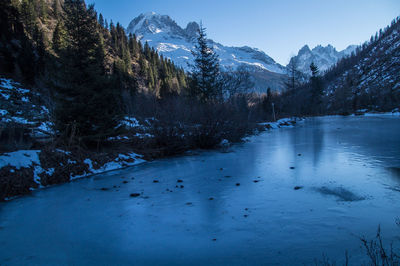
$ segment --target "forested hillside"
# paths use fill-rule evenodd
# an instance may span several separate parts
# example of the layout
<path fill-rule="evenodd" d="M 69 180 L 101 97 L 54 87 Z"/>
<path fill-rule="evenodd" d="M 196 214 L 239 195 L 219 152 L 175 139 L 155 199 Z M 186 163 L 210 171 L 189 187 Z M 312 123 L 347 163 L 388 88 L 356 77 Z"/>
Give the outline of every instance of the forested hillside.
<path fill-rule="evenodd" d="M 182 91 L 186 86 L 186 77 L 183 70 L 175 67 L 170 61 L 160 56 L 147 45 L 143 45 L 132 35 L 127 36 L 121 24 L 106 24 L 101 15 L 97 14 L 93 6 L 87 7 L 84 1 L 35 0 L 13 1 L 1 1 L 1 12 L 0 67 L 2 75 L 20 82 L 27 87 L 34 87 L 41 96 L 41 100 L 45 102 L 55 130 L 62 135 L 70 135 L 72 128 L 83 138 L 99 141 L 117 133 L 115 129 L 127 111 L 124 105 L 138 93 L 144 93 L 159 98 Z"/>
<path fill-rule="evenodd" d="M 288 90 L 279 97 L 278 110 L 282 113 L 289 115 L 351 114 L 363 110 L 363 112 L 369 111 L 384 112 L 397 110 L 400 106 L 400 19 L 396 18 L 389 26 L 373 35 L 369 41 L 356 48 L 355 52 L 339 61 L 326 72 L 321 72 L 316 64 L 312 63 L 310 69 L 312 76 L 308 82 L 303 84 L 296 68 L 289 73 Z"/>
<path fill-rule="evenodd" d="M 138 42 L 132 35 L 127 35 L 121 25 L 105 21 L 102 16 L 97 14 L 93 6 L 87 7 L 83 1 L 43 0 L 33 0 L 13 1 L 7 0 L 1 2 L 1 56 L 5 59 L 1 61 L 1 67 L 2 75 L 6 74 L 18 80 L 22 80 L 31 85 L 39 85 L 39 81 L 48 80 L 49 74 L 54 74 L 53 64 L 55 60 L 62 64 L 67 50 L 91 48 L 90 45 L 98 46 L 99 51 L 97 56 L 101 63 L 105 73 L 112 78 L 119 79 L 123 76 L 137 79 L 125 82 L 124 87 L 138 90 L 147 88 L 156 94 L 160 94 L 161 82 L 165 89 L 179 91 L 185 86 L 184 72 L 177 68 L 168 60 L 161 57 L 151 48 Z M 84 26 L 73 30 L 74 26 Z M 79 10 L 78 5 L 82 5 L 82 10 Z M 31 64 L 35 64 L 34 69 Z"/>
<path fill-rule="evenodd" d="M 391 25 L 380 31 L 375 36 L 371 37 L 370 41 L 359 48 L 353 56 L 343 59 L 325 74 L 324 79 L 328 100 L 327 109 L 331 112 L 337 112 L 348 113 L 362 109 L 367 109 L 371 111 L 391 111 L 396 108 L 400 108 L 400 19 L 398 18 L 392 21 Z"/>

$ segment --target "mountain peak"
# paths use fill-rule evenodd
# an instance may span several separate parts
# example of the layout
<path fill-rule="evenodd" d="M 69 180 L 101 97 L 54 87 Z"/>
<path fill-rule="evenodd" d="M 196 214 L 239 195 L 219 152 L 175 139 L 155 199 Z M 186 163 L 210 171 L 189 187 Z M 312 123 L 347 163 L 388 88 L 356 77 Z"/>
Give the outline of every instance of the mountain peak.
<path fill-rule="evenodd" d="M 142 36 L 148 34 L 157 34 L 165 32 L 165 33 L 177 35 L 183 35 L 185 34 L 182 28 L 178 26 L 176 22 L 167 15 L 161 15 L 154 12 L 149 12 L 141 14 L 130 22 L 127 29 L 128 33 L 134 33 L 138 36 Z"/>
<path fill-rule="evenodd" d="M 355 50 L 355 46 L 350 46 L 346 49 L 342 51 L 338 52 L 332 45 L 328 44 L 327 46 L 317 45 L 311 51 L 308 45 L 303 46 L 299 51 L 297 56 L 294 57 L 298 63 L 298 70 L 306 74 L 311 75 L 309 68 L 310 65 L 313 61 L 321 71 L 326 71 L 339 60 L 345 56 L 351 54 L 351 52 Z M 290 61 L 292 62 L 293 57 Z"/>
<path fill-rule="evenodd" d="M 337 52 L 336 48 L 329 44 L 326 46 L 318 45 L 312 49 L 313 52 L 322 53 L 337 53 Z"/>
<path fill-rule="evenodd" d="M 307 52 L 311 52 L 311 51 L 308 45 L 304 45 L 299 51 L 299 54 Z"/>
<path fill-rule="evenodd" d="M 155 13 L 157 12 L 152 11 L 150 12 L 140 14 L 146 17 L 151 17 L 158 14 Z"/>
<path fill-rule="evenodd" d="M 189 22 L 186 27 L 185 30 L 186 33 L 190 38 L 195 37 L 196 37 L 198 32 L 200 28 L 199 24 L 195 22 Z"/>

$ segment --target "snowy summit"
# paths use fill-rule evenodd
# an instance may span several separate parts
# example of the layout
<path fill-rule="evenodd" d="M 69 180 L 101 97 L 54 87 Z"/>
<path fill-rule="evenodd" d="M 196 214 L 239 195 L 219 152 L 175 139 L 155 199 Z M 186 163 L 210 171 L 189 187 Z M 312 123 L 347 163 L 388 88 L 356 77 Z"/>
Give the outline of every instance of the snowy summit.
<path fill-rule="evenodd" d="M 135 34 L 143 43 L 147 42 L 150 46 L 155 48 L 158 52 L 186 70 L 190 70 L 189 65 L 193 59 L 191 52 L 194 47 L 199 26 L 197 22 L 191 22 L 184 28 L 180 27 L 173 19 L 166 15 L 161 15 L 154 12 L 149 12 L 140 15 L 131 21 L 127 29 L 128 33 Z M 242 65 L 246 66 L 251 73 L 259 90 L 264 90 L 268 87 L 277 90 L 281 89 L 286 71 L 285 67 L 277 63 L 269 56 L 259 49 L 253 48 L 247 46 L 239 47 L 228 47 L 209 39 L 209 43 L 217 53 L 220 59 L 220 63 L 223 68 L 235 70 L 238 66 Z"/>

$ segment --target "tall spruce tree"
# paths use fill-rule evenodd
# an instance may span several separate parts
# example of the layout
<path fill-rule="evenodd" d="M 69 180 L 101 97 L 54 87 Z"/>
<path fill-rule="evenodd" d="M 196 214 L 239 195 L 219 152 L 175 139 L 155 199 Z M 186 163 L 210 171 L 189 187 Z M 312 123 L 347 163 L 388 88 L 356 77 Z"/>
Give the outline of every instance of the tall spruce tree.
<path fill-rule="evenodd" d="M 42 20 L 46 20 L 47 18 L 48 13 L 48 9 L 47 5 L 44 0 L 40 0 L 38 4 L 38 12 L 36 12 L 40 15 L 39 16 Z"/>
<path fill-rule="evenodd" d="M 30 36 L 32 36 L 34 32 L 36 24 L 37 14 L 34 4 L 35 3 L 31 0 L 22 0 L 20 8 L 21 19 L 24 25 L 27 32 Z"/>
<path fill-rule="evenodd" d="M 128 43 L 129 51 L 132 57 L 136 57 L 137 53 L 139 52 L 138 49 L 138 44 L 136 38 L 136 36 L 131 34 L 129 34 Z"/>
<path fill-rule="evenodd" d="M 9 0 L 0 1 L 0 43 L 4 44 L 0 46 L 0 72 L 14 75 L 14 78 L 22 80 L 30 84 L 33 84 L 35 78 L 36 68 L 31 67 L 37 63 L 37 54 L 30 39 L 26 36 L 27 26 L 29 23 L 30 30 L 29 34 L 33 33 L 36 25 L 33 6 L 29 1 L 23 1 L 20 5 L 20 10 L 19 12 L 15 4 Z M 34 13 L 29 15 L 29 9 Z"/>
<path fill-rule="evenodd" d="M 53 49 L 57 54 L 64 50 L 66 47 L 66 33 L 65 28 L 62 22 L 60 20 L 57 24 L 55 29 L 53 33 L 52 41 L 52 45 Z"/>
<path fill-rule="evenodd" d="M 203 102 L 208 102 L 213 100 L 222 99 L 222 84 L 220 75 L 220 71 L 219 58 L 211 46 L 208 45 L 206 35 L 205 29 L 200 23 L 200 27 L 198 31 L 197 44 L 195 45 L 195 49 L 192 53 L 194 57 L 194 65 L 191 66 L 192 70 L 190 76 L 190 89 L 189 91 L 190 95 L 197 98 Z"/>
<path fill-rule="evenodd" d="M 312 75 L 310 79 L 311 89 L 311 112 L 315 114 L 320 114 L 321 112 L 322 103 L 323 91 L 323 86 L 322 81 L 319 75 L 319 70 L 317 66 L 316 66 L 313 61 L 310 66 L 310 69 L 312 73 Z"/>
<path fill-rule="evenodd" d="M 98 142 L 113 134 L 115 129 L 119 122 L 119 115 L 114 92 L 108 85 L 108 79 L 105 73 L 104 62 L 105 58 L 104 45 L 98 31 L 97 16 L 92 5 L 87 8 L 84 0 L 65 0 L 64 5 L 65 14 L 66 44 L 66 48 L 60 51 L 60 71 L 58 77 L 56 89 L 57 94 L 56 117 L 56 128 L 68 138 L 78 136 L 87 143 Z"/>
<path fill-rule="evenodd" d="M 104 19 L 102 14 L 100 12 L 99 17 L 99 21 L 98 19 L 100 26 L 104 28 Z"/>

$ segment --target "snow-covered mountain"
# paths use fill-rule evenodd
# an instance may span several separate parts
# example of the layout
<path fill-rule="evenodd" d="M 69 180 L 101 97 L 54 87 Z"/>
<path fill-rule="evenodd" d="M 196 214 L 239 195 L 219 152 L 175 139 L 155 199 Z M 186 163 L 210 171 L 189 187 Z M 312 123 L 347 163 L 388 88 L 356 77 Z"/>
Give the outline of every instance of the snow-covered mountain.
<path fill-rule="evenodd" d="M 173 19 L 166 15 L 157 14 L 153 12 L 149 12 L 141 15 L 132 20 L 127 29 L 127 32 L 134 34 L 144 43 L 146 42 L 164 56 L 171 59 L 175 64 L 184 68 L 185 70 L 190 71 L 189 64 L 193 63 L 193 57 L 191 51 L 194 47 L 199 26 L 196 22 L 191 22 L 184 28 L 178 25 Z M 259 49 L 246 46 L 240 47 L 231 47 L 225 46 L 210 39 L 209 43 L 219 55 L 221 66 L 226 69 L 235 69 L 241 65 L 246 66 L 254 80 L 256 91 L 263 92 L 269 87 L 278 91 L 282 90 L 285 86 L 284 84 L 287 79 L 287 68 L 277 63 L 269 56 Z M 340 59 L 351 54 L 356 49 L 356 45 L 351 45 L 344 50 L 339 52 L 331 45 L 324 47 L 320 45 L 312 49 L 312 50 L 306 45 L 300 49 L 298 55 L 290 59 L 297 61 L 297 69 L 307 76 L 311 74 L 309 67 L 312 62 L 316 64 L 321 72 L 326 71 Z"/>
<path fill-rule="evenodd" d="M 312 62 L 318 66 L 321 73 L 327 70 L 342 58 L 345 56 L 349 56 L 353 52 L 354 52 L 357 46 L 353 45 L 348 46 L 346 49 L 339 52 L 331 45 L 328 45 L 324 47 L 320 45 L 317 46 L 311 50 L 307 44 L 301 48 L 296 56 L 292 58 L 289 64 L 293 63 L 295 60 L 297 67 L 297 69 L 301 72 L 307 75 L 312 75 L 309 67 Z"/>
<path fill-rule="evenodd" d="M 143 43 L 147 42 L 150 46 L 155 48 L 159 53 L 170 59 L 177 65 L 182 67 L 186 70 L 190 70 L 188 63 L 192 63 L 193 57 L 191 53 L 195 46 L 197 32 L 199 25 L 195 22 L 191 22 L 184 28 L 180 27 L 173 19 L 166 15 L 160 15 L 152 12 L 150 13 L 142 14 L 132 20 L 127 29 L 128 33 L 136 34 L 137 38 Z M 253 77 L 255 82 L 257 91 L 264 91 L 269 87 L 275 90 L 281 90 L 285 79 L 286 69 L 285 67 L 277 63 L 269 56 L 259 49 L 253 48 L 247 46 L 241 47 L 228 47 L 209 39 L 209 43 L 219 55 L 221 67 L 228 69 L 230 68 L 235 69 L 241 65 L 246 65 Z"/>

